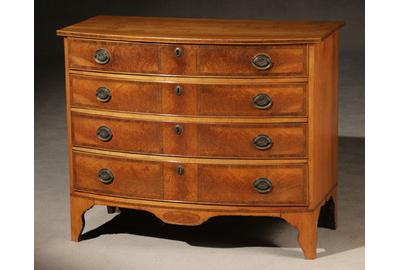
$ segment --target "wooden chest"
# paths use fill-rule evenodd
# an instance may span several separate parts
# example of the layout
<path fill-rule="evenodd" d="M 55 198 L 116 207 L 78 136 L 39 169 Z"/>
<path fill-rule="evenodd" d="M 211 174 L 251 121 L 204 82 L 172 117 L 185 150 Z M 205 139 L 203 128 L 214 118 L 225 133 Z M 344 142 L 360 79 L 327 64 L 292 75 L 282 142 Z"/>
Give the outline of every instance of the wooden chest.
<path fill-rule="evenodd" d="M 149 211 L 168 224 L 199 225 L 214 216 L 231 215 L 281 217 L 299 230 L 298 240 L 306 259 L 316 258 L 317 225 L 335 229 L 337 222 L 337 214 L 338 72 L 338 31 L 343 22 L 311 22 L 161 18 L 98 16 L 60 30 L 56 33 L 64 37 L 70 172 L 71 239 L 79 242 L 84 223 L 83 214 L 95 204 Z"/>

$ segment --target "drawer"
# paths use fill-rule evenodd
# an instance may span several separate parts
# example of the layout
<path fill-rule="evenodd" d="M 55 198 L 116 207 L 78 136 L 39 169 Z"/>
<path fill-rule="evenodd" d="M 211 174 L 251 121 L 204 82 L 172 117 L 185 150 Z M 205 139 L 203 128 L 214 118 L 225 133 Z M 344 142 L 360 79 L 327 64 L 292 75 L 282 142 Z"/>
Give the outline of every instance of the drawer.
<path fill-rule="evenodd" d="M 186 45 L 147 43 L 101 41 L 69 39 L 69 60 L 70 68 L 77 69 L 131 73 L 169 74 L 176 75 L 223 76 L 266 76 L 270 75 L 281 76 L 307 76 L 307 45 L 240 46 L 216 45 Z"/>
<path fill-rule="evenodd" d="M 274 75 L 301 76 L 307 74 L 307 55 L 306 46 L 302 45 L 259 46 L 231 46 L 222 45 L 218 46 L 199 46 L 199 51 L 197 57 L 198 74 L 211 75 L 250 75 L 257 76 Z"/>
<path fill-rule="evenodd" d="M 159 55 L 158 46 L 151 43 L 147 44 L 120 42 L 96 41 L 71 39 L 68 46 L 69 54 L 69 64 L 71 69 L 82 69 L 102 71 L 133 72 L 131 73 L 157 73 L 159 69 Z M 96 62 L 95 56 L 98 58 Z"/>
<path fill-rule="evenodd" d="M 307 202 L 307 174 L 306 165 L 285 165 L 243 166 L 232 165 L 228 166 L 224 165 L 199 165 L 198 170 L 198 198 L 199 202 L 229 204 L 264 204 L 277 205 L 281 204 L 300 205 L 305 205 Z"/>
<path fill-rule="evenodd" d="M 161 154 L 183 156 L 242 158 L 299 158 L 306 157 L 306 124 L 299 123 L 285 124 L 208 124 L 164 122 L 121 119 L 75 113 L 72 113 L 72 140 L 74 145 L 86 147 L 91 147 L 128 152 Z"/>
<path fill-rule="evenodd" d="M 74 153 L 73 157 L 74 167 L 74 181 L 73 185 L 75 189 L 85 191 L 103 194 L 117 195 L 141 198 L 158 199 L 163 197 L 163 167 L 161 163 L 153 162 L 149 161 L 133 160 L 95 155 L 91 155 L 80 153 Z"/>
<path fill-rule="evenodd" d="M 167 79 L 168 83 L 157 83 L 111 79 L 107 79 L 99 77 L 71 75 L 70 80 L 72 106 L 108 110 L 148 113 L 179 115 L 220 116 L 306 116 L 306 83 L 262 84 L 232 85 L 226 84 L 193 84 L 170 82 L 174 79 Z"/>
<path fill-rule="evenodd" d="M 207 116 L 226 116 L 230 117 L 235 116 L 278 116 L 282 117 L 289 116 L 307 116 L 306 101 L 307 103 L 306 87 L 306 83 L 293 83 L 291 84 L 274 84 L 252 85 L 201 85 L 197 86 L 197 101 L 198 115 Z"/>
<path fill-rule="evenodd" d="M 73 187 L 77 190 L 109 195 L 137 198 L 158 199 L 172 201 L 215 204 L 254 205 L 307 205 L 307 164 L 256 164 L 249 162 L 245 164 L 232 163 L 228 160 L 216 160 L 208 159 L 198 160 L 182 159 L 178 160 L 170 159 L 156 160 L 150 156 L 137 156 L 131 159 L 129 154 L 124 156 L 87 153 L 87 152 L 73 152 L 74 171 L 74 179 Z"/>
<path fill-rule="evenodd" d="M 163 135 L 163 129 L 161 124 L 157 122 L 145 121 L 133 121 L 122 119 L 114 119 L 89 115 L 84 115 L 72 113 L 72 119 L 71 123 L 72 131 L 72 141 L 74 145 L 100 148 L 124 151 L 150 153 L 162 153 L 163 149 L 162 141 Z"/>

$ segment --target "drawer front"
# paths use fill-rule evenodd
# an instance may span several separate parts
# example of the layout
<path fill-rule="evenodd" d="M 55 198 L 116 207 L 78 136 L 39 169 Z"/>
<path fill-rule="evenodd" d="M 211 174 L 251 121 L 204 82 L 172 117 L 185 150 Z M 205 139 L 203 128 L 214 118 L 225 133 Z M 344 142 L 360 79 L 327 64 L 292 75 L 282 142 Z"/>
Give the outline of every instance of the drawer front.
<path fill-rule="evenodd" d="M 274 125 L 201 125 L 197 126 L 198 132 L 198 156 L 242 157 L 251 158 L 297 158 L 306 157 L 306 124 L 276 124 Z"/>
<path fill-rule="evenodd" d="M 71 75 L 70 81 L 72 106 L 109 110 L 178 115 L 225 116 L 306 116 L 306 83 L 274 84 L 225 85 L 166 83 L 153 83 L 108 79 L 85 76 Z"/>
<path fill-rule="evenodd" d="M 74 189 L 108 195 L 137 198 L 158 199 L 170 201 L 216 204 L 251 205 L 307 205 L 307 164 L 280 165 L 278 164 L 246 165 L 231 164 L 226 160 L 219 164 L 212 164 L 215 160 L 209 160 L 205 163 L 188 163 L 174 160 L 168 161 L 152 161 L 81 152 L 74 152 L 73 156 L 74 168 Z"/>
<path fill-rule="evenodd" d="M 197 68 L 200 74 L 209 75 L 217 74 L 220 75 L 251 75 L 255 76 L 276 75 L 301 76 L 307 74 L 307 55 L 306 46 L 302 45 L 283 45 L 279 46 L 205 46 L 199 47 Z M 268 59 L 269 68 L 265 69 L 261 68 L 266 65 L 265 59 Z M 260 58 L 259 67 L 254 63 L 258 57 Z"/>
<path fill-rule="evenodd" d="M 162 91 L 160 85 L 156 83 L 132 82 L 113 80 L 82 76 L 70 75 L 71 99 L 71 105 L 77 107 L 82 107 L 107 110 L 124 111 L 150 113 L 162 113 Z"/>
<path fill-rule="evenodd" d="M 199 85 L 197 94 L 198 98 L 197 102 L 199 115 L 210 116 L 297 116 L 306 116 L 306 84 L 299 83 L 295 84 L 275 84 L 253 85 Z"/>
<path fill-rule="evenodd" d="M 74 189 L 97 193 L 141 198 L 158 199 L 163 198 L 163 175 L 162 164 L 155 162 L 132 160 L 95 155 L 91 155 L 80 153 L 74 153 L 73 157 L 74 167 Z"/>
<path fill-rule="evenodd" d="M 159 123 L 142 121 L 132 121 L 120 119 L 112 119 L 101 117 L 86 115 L 81 115 L 73 113 L 72 116 L 72 141 L 74 145 L 124 151 L 151 153 L 162 153 L 162 127 Z"/>
<path fill-rule="evenodd" d="M 131 73 L 157 73 L 159 66 L 159 54 L 157 45 L 120 42 L 92 41 L 72 39 L 69 43 L 69 60 L 70 68 L 75 69 L 82 69 L 104 71 L 133 72 Z M 98 60 L 105 60 L 101 63 L 96 62 L 95 57 L 96 52 L 98 52 Z"/>
<path fill-rule="evenodd" d="M 92 70 L 117 72 L 185 75 L 238 76 L 266 76 L 270 75 L 283 76 L 307 76 L 307 47 L 303 45 L 255 46 L 176 45 L 149 43 L 119 42 L 70 39 L 69 46 L 69 58 L 70 68 Z"/>
<path fill-rule="evenodd" d="M 199 184 L 198 197 L 199 202 L 230 204 L 262 204 L 277 205 L 281 204 L 300 205 L 305 205 L 307 202 L 307 173 L 305 165 L 265 166 L 235 166 L 213 165 L 199 165 L 198 172 L 198 182 Z"/>
<path fill-rule="evenodd" d="M 72 136 L 73 144 L 78 146 L 91 147 L 139 153 L 152 153 L 183 156 L 249 158 L 299 158 L 306 157 L 306 124 L 289 124 L 237 125 L 178 123 L 143 121 L 119 119 L 72 113 Z"/>

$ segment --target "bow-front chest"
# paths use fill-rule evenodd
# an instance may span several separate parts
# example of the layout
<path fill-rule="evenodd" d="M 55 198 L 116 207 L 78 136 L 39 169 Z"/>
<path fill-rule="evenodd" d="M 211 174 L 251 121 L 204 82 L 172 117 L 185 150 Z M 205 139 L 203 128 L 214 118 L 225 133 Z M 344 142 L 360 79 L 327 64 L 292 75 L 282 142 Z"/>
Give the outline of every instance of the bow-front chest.
<path fill-rule="evenodd" d="M 58 35 L 64 36 L 70 173 L 71 238 L 75 241 L 79 241 L 83 226 L 83 213 L 96 204 L 108 206 L 111 211 L 114 207 L 138 209 L 151 212 L 166 223 L 186 225 L 198 225 L 215 216 L 237 215 L 246 216 L 269 216 L 282 218 L 299 230 L 299 243 L 308 259 L 316 258 L 317 236 L 317 224 L 335 229 L 337 218 L 338 70 L 338 30 L 343 24 L 339 22 L 312 22 L 131 17 L 98 16 L 57 31 Z"/>

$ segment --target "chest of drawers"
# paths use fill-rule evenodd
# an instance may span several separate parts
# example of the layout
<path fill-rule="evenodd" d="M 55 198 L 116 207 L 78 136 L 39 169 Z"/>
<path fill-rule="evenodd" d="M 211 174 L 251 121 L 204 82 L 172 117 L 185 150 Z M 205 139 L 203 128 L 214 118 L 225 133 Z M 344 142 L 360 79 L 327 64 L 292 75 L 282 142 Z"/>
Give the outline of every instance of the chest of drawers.
<path fill-rule="evenodd" d="M 338 112 L 337 99 L 338 89 L 338 31 L 343 22 L 306 22 L 192 19 L 97 16 L 80 23 L 58 30 L 57 34 L 64 37 L 66 78 L 67 119 L 69 140 L 71 234 L 72 241 L 79 241 L 84 224 L 84 213 L 95 204 L 149 211 L 166 223 L 186 225 L 198 225 L 215 216 L 231 215 L 280 217 L 296 227 L 299 233 L 298 241 L 307 259 L 316 258 L 317 225 L 335 229 L 337 221 L 337 160 Z"/>

